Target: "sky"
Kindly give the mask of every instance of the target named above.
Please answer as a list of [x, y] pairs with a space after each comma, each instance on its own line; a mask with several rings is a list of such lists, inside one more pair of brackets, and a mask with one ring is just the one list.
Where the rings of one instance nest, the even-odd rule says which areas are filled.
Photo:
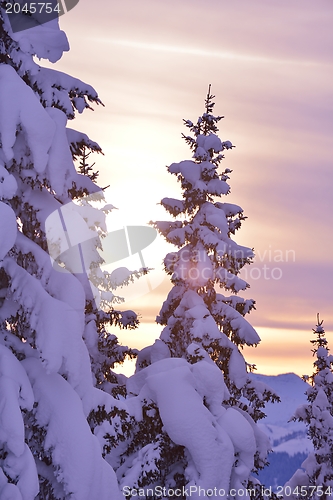
[[[67, 34], [71, 48], [54, 67], [93, 85], [105, 105], [84, 113], [68, 126], [85, 132], [102, 146], [104, 153], [93, 158], [100, 173], [99, 183], [102, 187], [110, 185], [106, 192], [108, 200], [119, 209], [108, 218], [110, 231], [128, 225], [145, 224], [151, 220], [168, 220], [168, 216], [158, 203], [164, 197], [181, 197], [180, 187], [165, 167], [173, 162], [190, 159], [191, 153], [182, 138], [183, 118], [195, 121], [202, 111], [209, 83], [216, 98], [215, 113], [225, 117], [221, 122], [219, 135], [222, 140], [230, 140], [236, 147], [226, 153], [222, 166], [233, 170], [230, 178], [231, 192], [226, 201], [242, 206], [247, 219], [234, 238], [237, 242], [255, 249], [256, 257], [252, 266], [245, 269], [243, 275], [250, 282], [250, 288], [242, 296], [255, 299], [257, 309], [247, 317], [263, 341], [258, 347], [243, 350], [247, 361], [256, 364], [259, 373], [274, 374], [289, 372], [310, 373], [313, 361], [310, 342], [318, 311], [323, 320], [329, 342], [333, 345], [333, 248], [332, 222], [333, 204], [332, 132], [333, 128], [333, 5], [331, 0], [232, 0], [169, 0], [165, 2], [153, 0], [95, 0], [93, 9], [87, 0], [81, 0], [78, 5], [60, 19], [60, 26]], [[143, 254], [146, 265], [153, 268], [148, 285], [143, 282], [131, 291], [119, 290], [126, 295], [125, 305], [140, 314], [141, 325], [138, 331], [118, 334], [121, 341], [140, 348], [151, 343], [159, 336], [161, 328], [153, 322], [170, 288], [170, 280], [163, 274], [161, 262], [169, 247], [158, 238]], [[118, 265], [140, 267], [138, 256], [133, 254], [130, 264], [122, 262]]]

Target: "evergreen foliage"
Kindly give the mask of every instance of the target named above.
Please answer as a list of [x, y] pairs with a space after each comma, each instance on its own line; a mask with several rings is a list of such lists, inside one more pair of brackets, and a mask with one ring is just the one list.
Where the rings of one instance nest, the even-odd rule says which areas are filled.
[[[218, 170], [224, 151], [234, 148], [230, 141], [221, 141], [217, 135], [217, 124], [222, 117], [213, 115], [214, 97], [209, 90], [205, 102], [205, 111], [195, 124], [188, 120], [183, 120], [193, 135], [182, 135], [192, 151], [194, 159], [171, 164], [167, 170], [181, 182], [182, 199], [165, 198], [160, 202], [173, 217], [174, 221], [161, 221], [151, 223], [167, 240], [180, 249], [167, 255], [164, 260], [165, 270], [170, 275], [173, 286], [157, 318], [157, 323], [164, 327], [159, 340], [139, 353], [135, 375], [127, 381], [128, 408], [136, 409], [136, 420], [129, 417], [129, 434], [121, 446], [117, 445], [111, 450], [104, 423], [97, 424], [93, 431], [104, 440], [104, 449], [108, 449], [108, 459], [115, 469], [121, 486], [130, 485], [148, 493], [146, 498], [156, 498], [150, 495], [153, 487], [179, 488], [179, 498], [186, 498], [186, 489], [191, 485], [196, 487], [226, 489], [235, 488], [242, 492], [247, 485], [255, 490], [255, 498], [260, 498], [261, 491], [258, 480], [250, 474], [265, 466], [269, 445], [268, 438], [257, 428], [256, 421], [264, 416], [265, 402], [279, 399], [268, 386], [251, 381], [246, 371], [255, 368], [246, 363], [241, 351], [244, 345], [257, 345], [260, 338], [244, 316], [256, 306], [253, 300], [240, 298], [237, 293], [249, 286], [239, 275], [242, 268], [253, 260], [253, 251], [236, 243], [232, 237], [245, 219], [242, 208], [218, 200], [229, 193], [229, 169]], [[231, 292], [230, 296], [220, 293], [221, 289]]]
[[[229, 169], [217, 172], [225, 150], [234, 148], [230, 141], [221, 141], [216, 134], [221, 117], [213, 115], [214, 97], [209, 90], [205, 103], [205, 111], [196, 124], [184, 121], [192, 135], [184, 136], [193, 154], [194, 160], [171, 164], [169, 170], [182, 184], [183, 200], [164, 198], [161, 203], [176, 220], [153, 224], [179, 251], [167, 255], [164, 261], [166, 271], [171, 277], [173, 287], [158, 316], [158, 323], [164, 326], [160, 339], [139, 354], [136, 374], [128, 380], [112, 371], [114, 364], [137, 355], [136, 351], [120, 345], [109, 327], [136, 328], [139, 319], [133, 311], [119, 311], [112, 275], [101, 269], [102, 259], [99, 253], [106, 231], [105, 214], [111, 207], [95, 208], [96, 203], [104, 203], [103, 190], [94, 183], [98, 174], [88, 162], [90, 152], [101, 152], [99, 145], [83, 134], [67, 127], [67, 121], [94, 105], [102, 104], [95, 90], [83, 82], [53, 69], [44, 68], [36, 62], [38, 58], [56, 62], [68, 47], [66, 36], [59, 28], [57, 20], [14, 34], [5, 12], [5, 2], [1, 1], [0, 32], [0, 340], [0, 497], [27, 500], [121, 500], [120, 488], [177, 487], [235, 488], [239, 491], [258, 483], [250, 474], [264, 466], [269, 443], [255, 422], [263, 416], [265, 401], [278, 399], [267, 386], [250, 381], [242, 351], [243, 345], [257, 345], [260, 339], [245, 317], [256, 305], [236, 294], [249, 286], [239, 275], [243, 267], [252, 261], [253, 251], [236, 243], [232, 238], [245, 218], [241, 207], [215, 200], [229, 193]], [[147, 272], [142, 270], [127, 273], [127, 281]], [[219, 292], [218, 288], [233, 294], [228, 296]], [[73, 166], [79, 160], [78, 173]]]
[[312, 329], [316, 339], [310, 340], [313, 347], [312, 352], [315, 359], [313, 365], [315, 370], [311, 376], [303, 376], [304, 380], [312, 384], [306, 391], [308, 403], [299, 407], [296, 411], [293, 419], [304, 422], [307, 427], [308, 435], [313, 444], [314, 452], [309, 455], [287, 484], [294, 489], [298, 486], [307, 486], [307, 494], [305, 498], [316, 500], [320, 498], [325, 499], [333, 495], [333, 372], [332, 368], [333, 362], [333, 357], [329, 352], [328, 344], [323, 326], [323, 320], [320, 320], [318, 313], [316, 329]]
[[[193, 135], [182, 135], [193, 154], [194, 160], [174, 163], [168, 167], [168, 171], [177, 177], [182, 189], [182, 200], [164, 198], [160, 203], [177, 220], [154, 222], [154, 226], [168, 241], [181, 249], [167, 255], [164, 261], [166, 273], [170, 275], [173, 286], [157, 318], [157, 322], [165, 327], [160, 337], [168, 346], [171, 356], [186, 357], [191, 363], [204, 358], [203, 348], [222, 371], [230, 393], [229, 403], [245, 409], [255, 421], [265, 416], [263, 409], [266, 402], [279, 399], [267, 388], [261, 390], [245, 373], [256, 368], [245, 362], [241, 351], [244, 345], [256, 346], [261, 339], [244, 317], [256, 307], [253, 299], [244, 299], [236, 295], [250, 285], [240, 277], [241, 268], [251, 263], [254, 256], [253, 250], [237, 244], [232, 237], [246, 218], [240, 206], [219, 201], [231, 191], [228, 182], [231, 170], [227, 168], [218, 173], [218, 168], [224, 157], [224, 151], [234, 148], [230, 141], [221, 141], [217, 134], [217, 125], [223, 117], [213, 115], [215, 103], [209, 87], [205, 102], [205, 110], [195, 124], [189, 120], [184, 120], [185, 125]], [[232, 292], [232, 296], [219, 293], [220, 289]], [[249, 400], [245, 407], [241, 397]]]
[[[93, 182], [97, 176], [87, 162], [91, 150], [101, 152], [99, 145], [81, 133], [66, 127], [68, 121], [94, 104], [102, 104], [95, 90], [84, 82], [53, 69], [44, 68], [36, 62], [38, 58], [56, 62], [68, 47], [66, 36], [59, 28], [57, 20], [13, 34], [5, 10], [5, 1], [0, 2], [0, 312], [0, 498], [23, 500], [105, 500], [122, 498], [114, 471], [103, 458], [102, 451], [87, 422], [88, 415], [107, 404], [116, 406], [117, 400], [110, 396], [111, 391], [119, 399], [124, 392], [124, 379], [111, 371], [114, 364], [137, 355], [135, 351], [121, 346], [109, 327], [135, 328], [139, 322], [134, 311], [121, 311], [114, 307], [118, 298], [111, 292], [110, 275], [99, 268], [102, 262], [98, 250], [107, 231], [104, 211], [94, 207], [95, 203], [104, 201], [103, 191]], [[87, 242], [84, 255], [85, 267], [77, 268], [78, 259], [72, 257], [80, 249], [74, 237], [81, 238], [81, 229]], [[73, 161], [80, 158], [81, 162], [77, 174]]]

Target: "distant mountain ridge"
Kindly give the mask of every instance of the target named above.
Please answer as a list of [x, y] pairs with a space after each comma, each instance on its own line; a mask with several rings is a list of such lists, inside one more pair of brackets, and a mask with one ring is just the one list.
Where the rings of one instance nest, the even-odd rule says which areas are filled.
[[281, 404], [267, 404], [265, 412], [267, 416], [266, 420], [273, 425], [286, 425], [287, 422], [293, 414], [297, 406], [306, 402], [305, 392], [308, 385], [299, 376], [293, 373], [287, 373], [274, 376], [257, 374], [252, 374], [249, 376], [253, 379], [268, 385], [281, 397]]
[[305, 425], [300, 422], [288, 422], [298, 406], [307, 402], [305, 393], [307, 385], [299, 376], [293, 373], [288, 373], [275, 376], [256, 374], [249, 375], [254, 379], [267, 385], [279, 395], [281, 399], [281, 403], [268, 403], [265, 409], [267, 417], [259, 423], [259, 427], [267, 434], [270, 439], [273, 451], [268, 458], [270, 465], [260, 472], [259, 477], [260, 481], [267, 486], [275, 487], [284, 485], [285, 483], [300, 466], [312, 449], [312, 442], [308, 439]]

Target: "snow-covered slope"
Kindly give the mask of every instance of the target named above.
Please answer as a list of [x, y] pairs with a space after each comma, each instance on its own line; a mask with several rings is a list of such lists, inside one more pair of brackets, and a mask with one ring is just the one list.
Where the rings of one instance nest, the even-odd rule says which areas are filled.
[[263, 470], [260, 474], [260, 478], [261, 482], [268, 486], [275, 486], [283, 485], [292, 475], [312, 449], [311, 441], [307, 438], [305, 424], [298, 422], [288, 422], [298, 406], [306, 402], [305, 392], [307, 385], [302, 379], [295, 374], [290, 373], [275, 376], [271, 376], [255, 374], [251, 375], [254, 379], [263, 382], [271, 387], [281, 397], [281, 403], [272, 404], [268, 403], [265, 411], [267, 416], [259, 425], [264, 432], [269, 436], [271, 442], [273, 453], [269, 455], [269, 459], [270, 465]]

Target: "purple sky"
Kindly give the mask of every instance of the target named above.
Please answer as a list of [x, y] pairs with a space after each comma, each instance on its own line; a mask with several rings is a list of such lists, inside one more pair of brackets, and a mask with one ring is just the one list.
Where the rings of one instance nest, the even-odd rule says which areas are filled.
[[[318, 311], [324, 320], [328, 338], [333, 347], [333, 240], [332, 231], [333, 197], [332, 139], [333, 125], [333, 5], [331, 0], [251, 0], [189, 0], [161, 2], [146, 0], [107, 1], [95, 0], [93, 9], [83, 0], [75, 9], [61, 18], [61, 26], [66, 32], [72, 49], [56, 67], [94, 85], [106, 107], [80, 116], [72, 126], [87, 133], [103, 147], [106, 156], [95, 158], [102, 186], [109, 184], [108, 197], [130, 224], [168, 218], [157, 204], [163, 196], [180, 197], [180, 188], [167, 172], [164, 165], [190, 158], [190, 152], [181, 138], [183, 118], [195, 120], [203, 111], [203, 102], [209, 82], [216, 97], [216, 113], [224, 115], [220, 129], [220, 139], [233, 141], [237, 148], [227, 152], [222, 166], [233, 170], [230, 181], [232, 191], [227, 200], [242, 206], [248, 218], [235, 238], [237, 242], [255, 248], [257, 261], [247, 271], [251, 288], [245, 295], [257, 300], [257, 310], [248, 317], [262, 337], [262, 345], [246, 354], [251, 362], [257, 363], [259, 372], [274, 373], [293, 371], [300, 373], [311, 370], [312, 360], [309, 341]], [[159, 335], [159, 327], [151, 325], [169, 288], [168, 278], [148, 295], [140, 297], [129, 304], [141, 313], [143, 326], [139, 331], [123, 337], [134, 346], [143, 346]]]

